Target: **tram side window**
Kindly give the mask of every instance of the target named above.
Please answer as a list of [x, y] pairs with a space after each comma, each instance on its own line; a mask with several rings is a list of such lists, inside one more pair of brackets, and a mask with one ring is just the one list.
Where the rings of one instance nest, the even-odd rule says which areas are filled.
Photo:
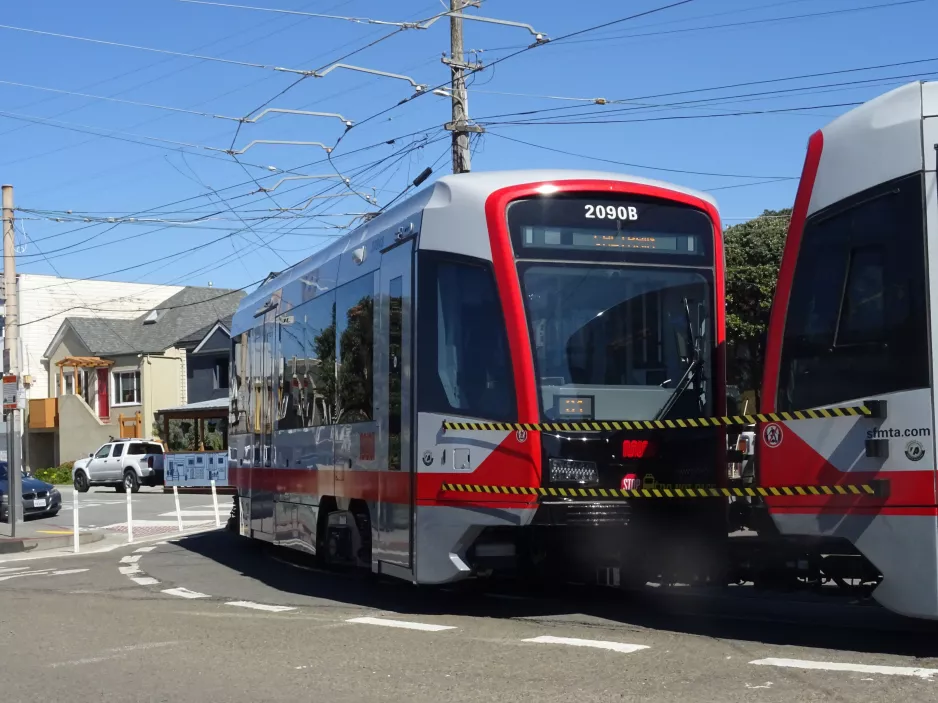
[[841, 210], [809, 219], [804, 230], [786, 318], [777, 401], [778, 410], [802, 409], [903, 390], [929, 386], [927, 297], [921, 175], [913, 175], [879, 186], [844, 203]]
[[329, 292], [294, 308], [278, 317], [280, 360], [282, 370], [278, 429], [283, 430], [334, 424], [336, 419], [335, 334], [335, 293]]
[[280, 355], [280, 385], [278, 419], [277, 426], [278, 430], [298, 429], [305, 425], [301, 402], [306, 365], [303, 338], [303, 329], [302, 310], [295, 308], [277, 317]]
[[371, 273], [340, 287], [336, 292], [336, 315], [338, 342], [338, 401], [341, 423], [365, 422], [373, 419], [374, 300], [375, 274]]
[[492, 268], [481, 264], [444, 259], [432, 254], [421, 254], [419, 267], [418, 352], [418, 406], [421, 411], [464, 416], [496, 421], [514, 421], [517, 417], [512, 368], [505, 325]]

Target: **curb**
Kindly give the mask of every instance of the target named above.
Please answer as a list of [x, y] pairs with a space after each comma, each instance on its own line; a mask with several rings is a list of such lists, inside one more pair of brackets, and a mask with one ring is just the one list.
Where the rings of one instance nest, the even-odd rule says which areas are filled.
[[[31, 551], [38, 551], [55, 549], [72, 545], [74, 541], [73, 535], [62, 535], [64, 536], [44, 537], [0, 538], [0, 554], [10, 554]], [[105, 535], [98, 532], [79, 532], [79, 545], [92, 544], [103, 540]]]

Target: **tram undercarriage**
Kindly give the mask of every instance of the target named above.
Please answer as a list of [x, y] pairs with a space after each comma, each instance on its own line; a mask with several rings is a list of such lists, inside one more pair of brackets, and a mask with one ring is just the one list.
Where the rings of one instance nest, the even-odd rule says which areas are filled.
[[[510, 581], [535, 589], [553, 584], [580, 583], [631, 591], [648, 587], [708, 587], [749, 586], [758, 591], [792, 592], [801, 591], [865, 598], [882, 582], [883, 576], [847, 539], [784, 537], [777, 532], [757, 498], [747, 509], [710, 503], [633, 506], [624, 502], [542, 504], [534, 523], [524, 528], [484, 528], [466, 553], [474, 580]], [[370, 545], [370, 519], [360, 512], [335, 511], [328, 516], [322, 542], [322, 561], [334, 566], [368, 568]], [[236, 496], [227, 527], [237, 533], [240, 520]], [[558, 513], [563, 513], [566, 520], [558, 520]]]

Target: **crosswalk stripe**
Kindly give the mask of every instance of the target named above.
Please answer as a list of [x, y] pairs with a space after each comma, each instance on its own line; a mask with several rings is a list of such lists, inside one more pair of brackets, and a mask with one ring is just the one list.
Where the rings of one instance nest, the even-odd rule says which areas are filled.
[[609, 641], [581, 639], [551, 636], [541, 636], [522, 640], [525, 642], [551, 644], [559, 644], [573, 646], [598, 648], [605, 649], [622, 653], [632, 653], [649, 648], [649, 646]]

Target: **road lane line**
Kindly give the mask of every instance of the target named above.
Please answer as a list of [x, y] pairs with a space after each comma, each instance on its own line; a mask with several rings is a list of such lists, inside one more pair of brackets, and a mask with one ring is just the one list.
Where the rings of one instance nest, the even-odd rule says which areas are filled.
[[148, 553], [156, 549], [156, 547], [154, 546], [149, 546], [145, 547], [142, 547], [135, 549], [135, 553]]
[[59, 570], [51, 572], [51, 575], [67, 575], [86, 572], [90, 569], [84, 568], [80, 569]]
[[295, 610], [297, 609], [295, 607], [263, 604], [246, 601], [233, 601], [225, 603], [226, 605], [253, 609], [272, 612], [283, 612]]
[[53, 569], [43, 569], [41, 570], [32, 570], [8, 575], [0, 576], [0, 581], [4, 581], [14, 579], [20, 577], [30, 576], [49, 575]]
[[47, 665], [50, 668], [56, 668], [64, 666], [75, 666], [95, 663], [123, 657], [132, 652], [136, 651], [171, 646], [179, 643], [174, 641], [172, 642], [164, 642], [144, 643], [109, 649], [104, 651], [101, 655], [63, 662], [52, 663]]
[[181, 587], [166, 589], [162, 590], [162, 593], [188, 599], [209, 598], [209, 595], [197, 592]]
[[157, 585], [160, 583], [157, 579], [150, 577], [147, 576], [143, 577], [131, 577], [131, 580], [142, 586]]
[[124, 566], [118, 567], [120, 573], [123, 575], [129, 576], [133, 574], [141, 573], [140, 565], [136, 564], [128, 566]]
[[444, 630], [457, 629], [453, 626], [447, 626], [405, 621], [384, 619], [369, 617], [359, 617], [345, 620], [349, 623], [376, 625], [381, 626], [408, 629], [427, 631], [442, 631]]
[[[180, 511], [181, 517], [210, 517], [214, 518], [214, 510], [204, 510], [184, 509]], [[176, 517], [176, 511], [170, 511], [159, 515], [159, 517]]]
[[551, 644], [560, 644], [572, 646], [598, 648], [605, 649], [622, 653], [632, 653], [649, 648], [648, 646], [609, 641], [594, 640], [549, 636], [541, 636], [522, 640], [525, 642]]
[[120, 563], [130, 564], [134, 564], [141, 558], [140, 555], [129, 555], [121, 558]]
[[911, 667], [844, 663], [775, 658], [766, 658], [749, 662], [754, 665], [815, 670], [852, 672], [857, 673], [891, 675], [917, 677], [930, 682], [934, 676], [938, 675], [938, 669], [932, 669], [917, 667]]
[[23, 571], [30, 570], [32, 567], [7, 567], [5, 568], [0, 568], [0, 574], [4, 574]]

